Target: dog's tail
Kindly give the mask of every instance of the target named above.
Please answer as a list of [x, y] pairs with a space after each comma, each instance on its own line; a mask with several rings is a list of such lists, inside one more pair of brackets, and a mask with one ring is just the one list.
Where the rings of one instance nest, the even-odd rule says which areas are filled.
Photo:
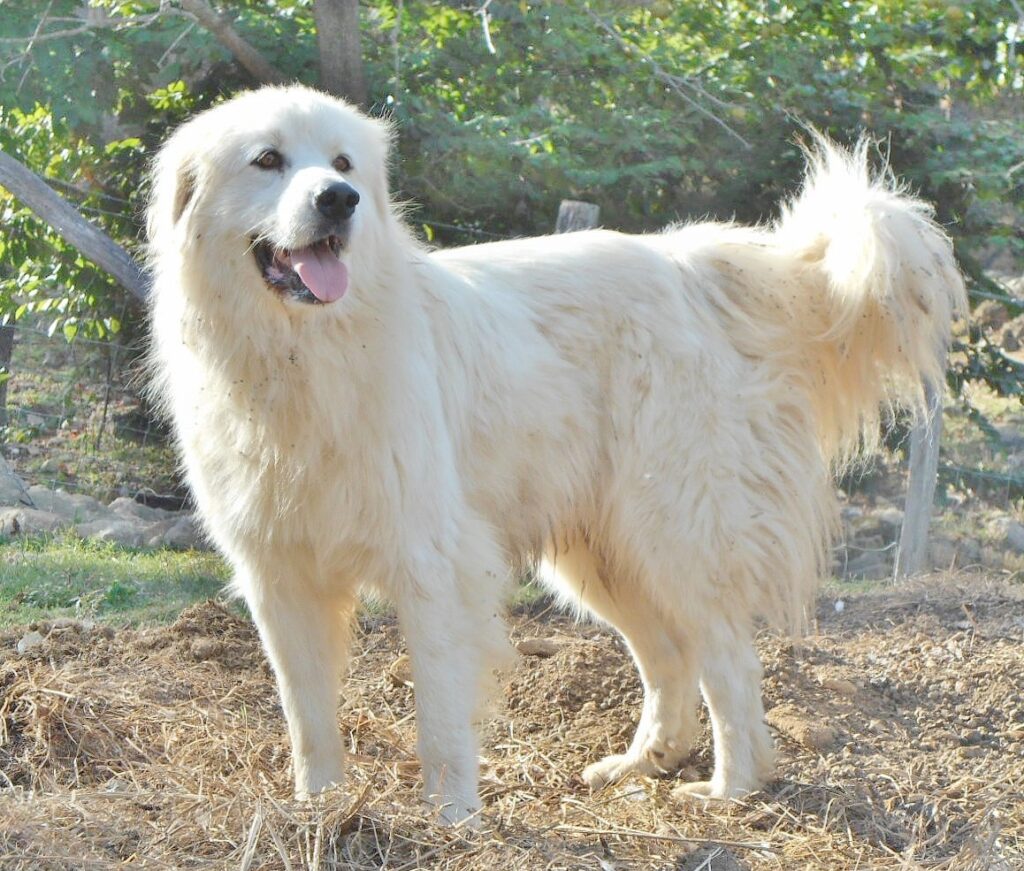
[[771, 235], [787, 262], [797, 265], [797, 284], [803, 288], [789, 308], [790, 322], [802, 336], [816, 385], [813, 391], [825, 454], [840, 461], [866, 443], [869, 447], [878, 439], [880, 410], [898, 404], [920, 415], [925, 409], [925, 384], [941, 389], [954, 314], [966, 310], [966, 296], [949, 237], [934, 221], [931, 208], [897, 183], [887, 169], [872, 173], [868, 159], [868, 143], [865, 139], [850, 151], [815, 133], [813, 145], [807, 149], [808, 173], [802, 190], [785, 208]]

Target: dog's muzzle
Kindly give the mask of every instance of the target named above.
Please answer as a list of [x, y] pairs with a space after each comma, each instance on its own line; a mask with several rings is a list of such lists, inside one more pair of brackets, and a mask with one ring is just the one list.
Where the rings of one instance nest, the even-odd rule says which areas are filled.
[[317, 236], [311, 244], [295, 247], [277, 245], [265, 240], [254, 240], [251, 245], [257, 265], [266, 284], [275, 291], [290, 300], [311, 304], [326, 304], [339, 300], [347, 291], [349, 279], [347, 266], [341, 258], [347, 247], [351, 233], [352, 219], [361, 195], [345, 181], [334, 181], [312, 194], [310, 205], [316, 216]]

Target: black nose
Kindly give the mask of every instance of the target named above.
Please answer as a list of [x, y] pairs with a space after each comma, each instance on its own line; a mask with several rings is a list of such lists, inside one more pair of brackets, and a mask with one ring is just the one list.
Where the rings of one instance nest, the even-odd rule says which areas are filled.
[[359, 193], [350, 185], [344, 182], [337, 182], [331, 184], [315, 195], [314, 203], [318, 211], [328, 218], [338, 220], [347, 219], [351, 217], [360, 199]]

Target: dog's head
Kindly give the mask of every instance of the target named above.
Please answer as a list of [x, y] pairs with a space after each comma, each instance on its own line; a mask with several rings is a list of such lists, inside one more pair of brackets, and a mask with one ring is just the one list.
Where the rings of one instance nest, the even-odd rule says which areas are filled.
[[170, 247], [187, 259], [197, 257], [199, 269], [216, 270], [215, 258], [230, 266], [224, 276], [250, 275], [286, 301], [316, 304], [335, 302], [347, 292], [354, 251], [366, 235], [390, 219], [386, 175], [389, 134], [388, 127], [341, 101], [307, 88], [295, 86], [246, 92], [191, 119], [172, 135], [157, 156], [148, 221], [150, 243], [157, 259]]

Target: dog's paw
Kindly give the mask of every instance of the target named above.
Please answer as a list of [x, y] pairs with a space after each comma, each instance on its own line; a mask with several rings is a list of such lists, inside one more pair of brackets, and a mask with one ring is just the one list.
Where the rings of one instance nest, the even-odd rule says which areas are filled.
[[673, 789], [671, 793], [672, 797], [680, 801], [705, 800], [703, 801], [717, 800], [723, 797], [716, 795], [714, 790], [710, 781], [695, 781], [681, 784]]
[[471, 832], [480, 831], [483, 825], [481, 808], [464, 801], [450, 799], [444, 800], [435, 795], [424, 798], [425, 804], [436, 814], [435, 819], [439, 824]]
[[684, 783], [677, 786], [671, 792], [672, 797], [678, 801], [691, 802], [697, 800], [705, 802], [718, 801], [725, 801], [741, 798], [756, 790], [756, 786], [747, 787], [736, 785], [721, 784], [713, 781], [697, 781]]
[[343, 764], [339, 761], [332, 764], [326, 764], [315, 767], [311, 766], [302, 766], [296, 775], [295, 799], [303, 801], [308, 801], [327, 793], [332, 793], [336, 790], [343, 788], [345, 784], [345, 776]]
[[334, 798], [340, 792], [344, 790], [344, 782], [332, 782], [314, 789], [296, 789], [294, 796], [296, 800], [306, 802], [314, 802], [322, 801], [328, 798]]
[[630, 754], [616, 754], [607, 757], [586, 767], [583, 771], [581, 777], [585, 784], [595, 791], [620, 780], [632, 773], [649, 776], [661, 773], [661, 769], [650, 759], [643, 757], [637, 757]]

